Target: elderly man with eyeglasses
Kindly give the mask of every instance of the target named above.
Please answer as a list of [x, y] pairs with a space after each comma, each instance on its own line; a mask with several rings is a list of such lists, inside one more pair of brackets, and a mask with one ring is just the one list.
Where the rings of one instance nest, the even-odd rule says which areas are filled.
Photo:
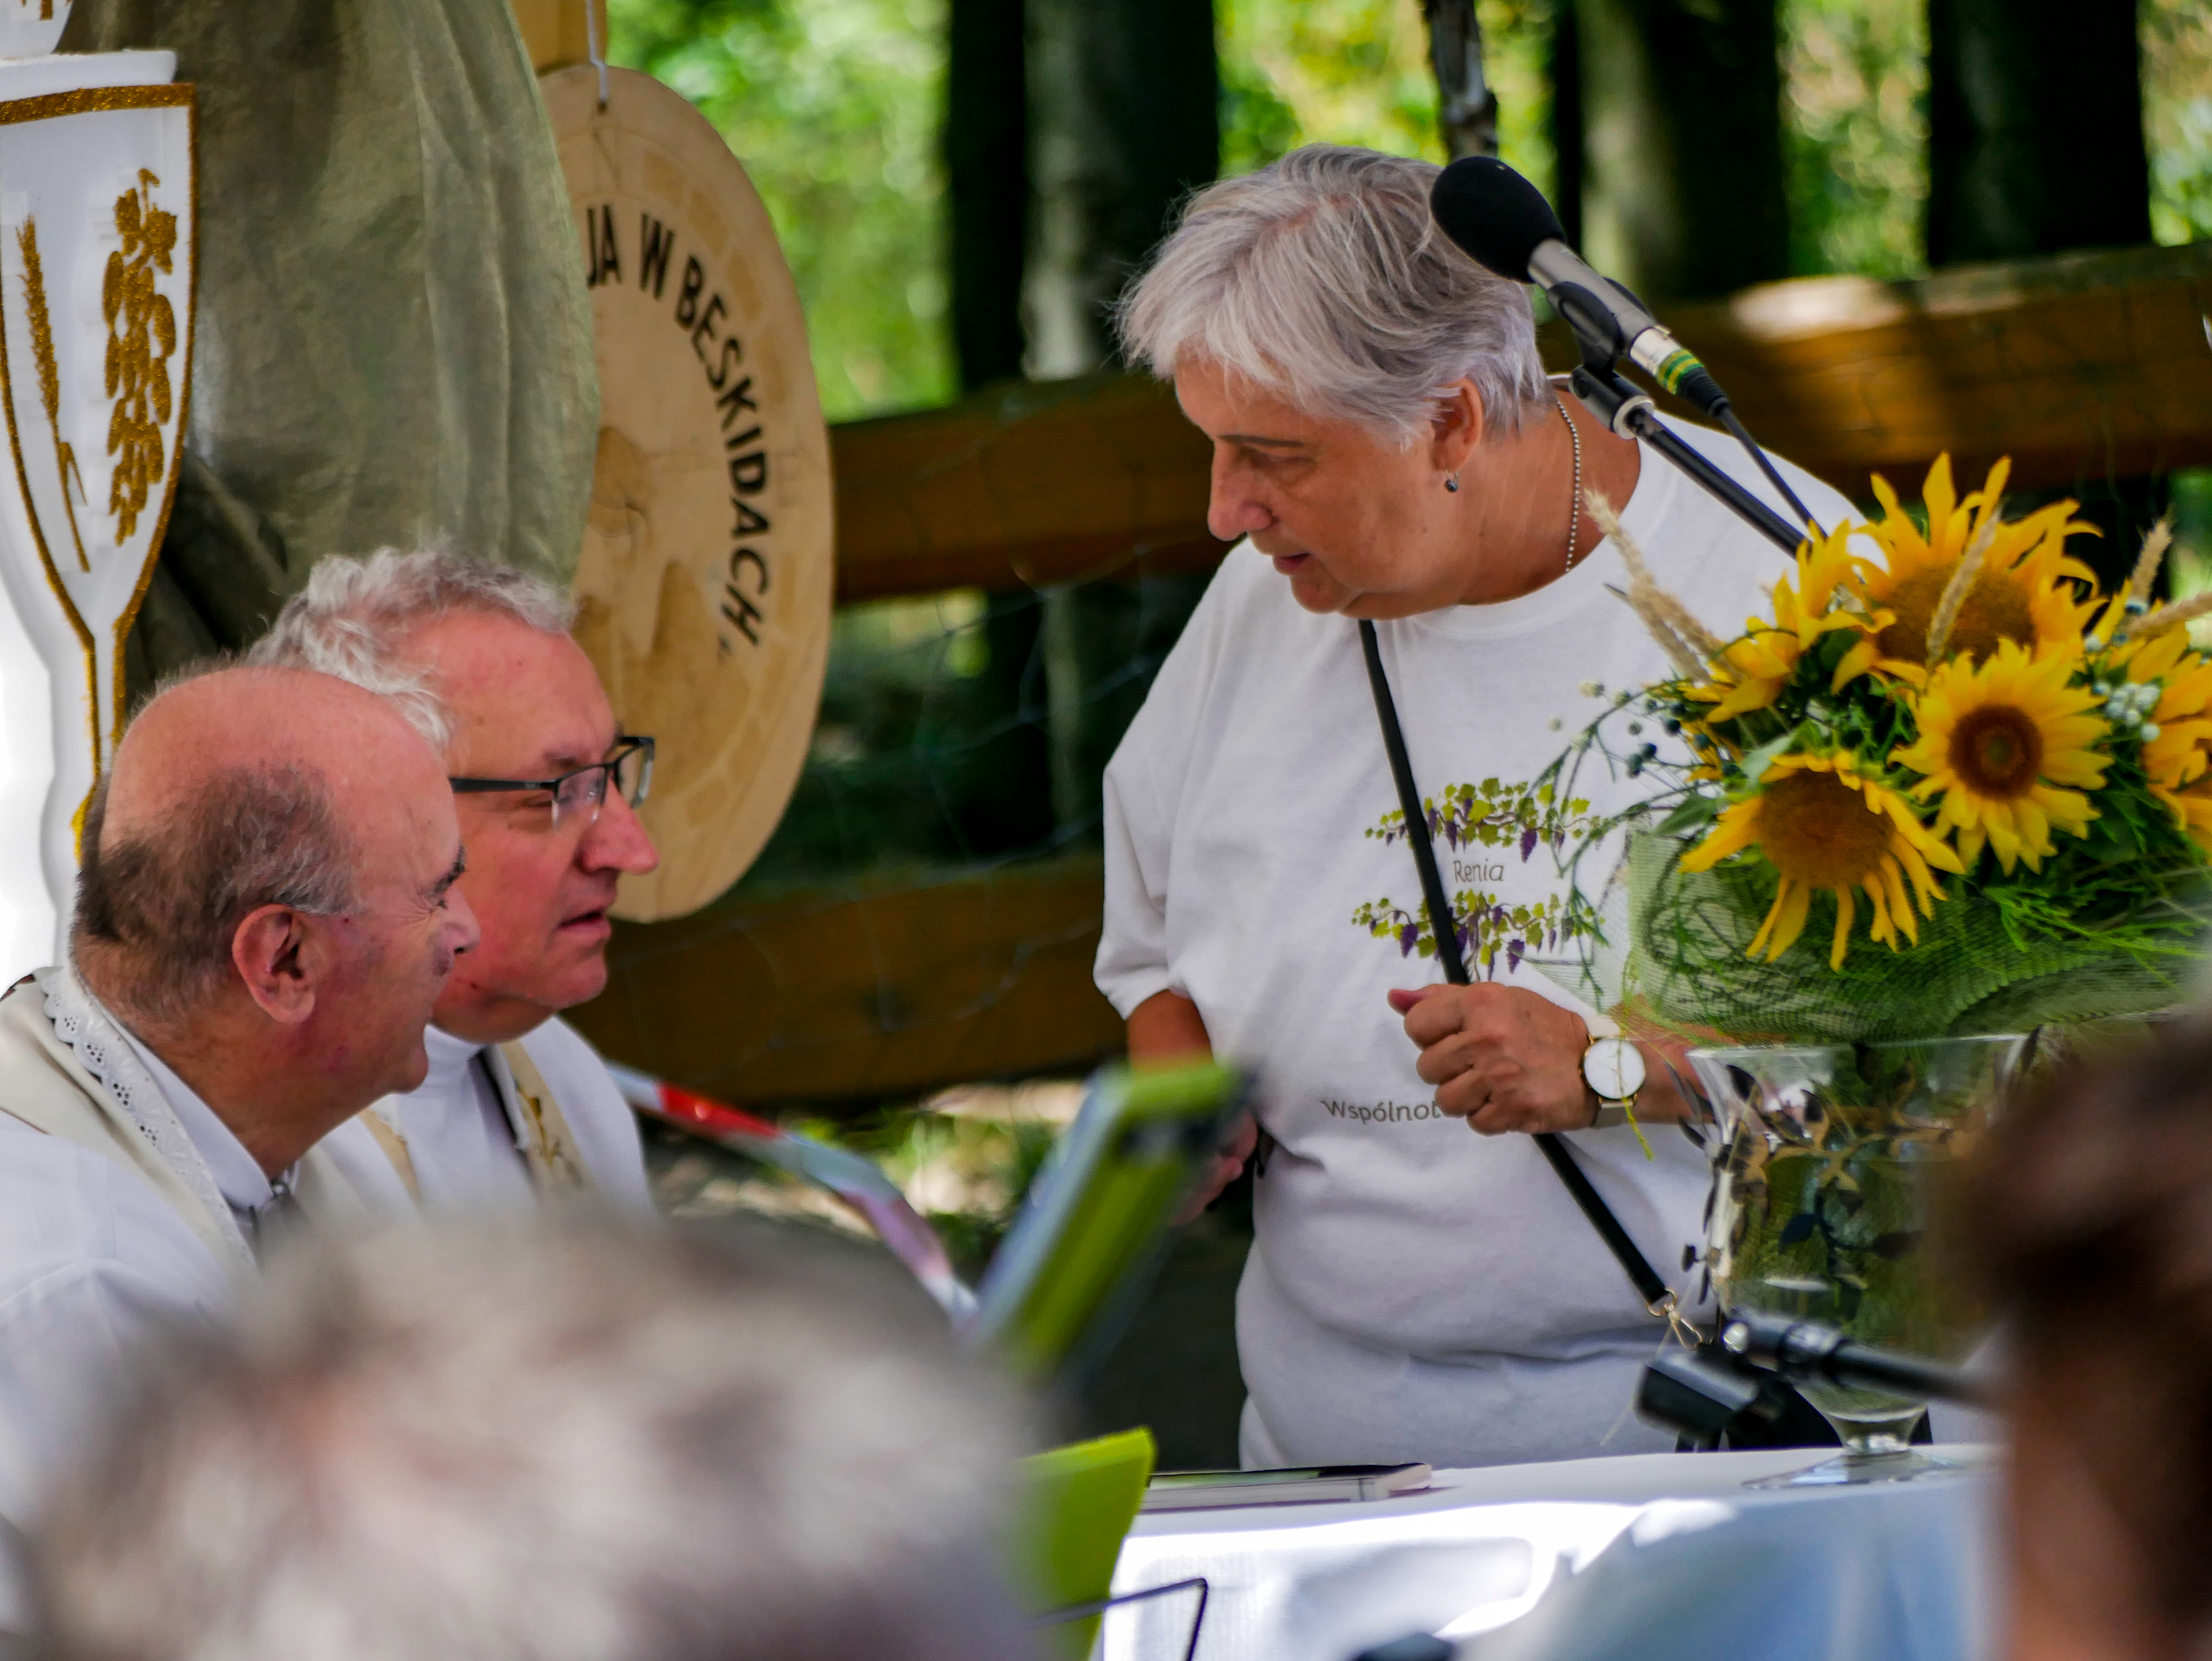
[[254, 662], [313, 667], [392, 698], [444, 754], [470, 858], [461, 890], [478, 917], [483, 939], [450, 979], [426, 1037], [430, 1071], [420, 1088], [381, 1101], [361, 1116], [396, 1180], [423, 1209], [513, 1209], [564, 1191], [590, 1190], [624, 1209], [650, 1208], [636, 1123], [600, 1059], [557, 1013], [593, 997], [605, 984], [610, 914], [621, 874], [655, 869], [658, 854], [635, 812], [651, 780], [653, 739], [623, 733], [592, 665], [568, 632], [574, 611], [566, 598], [525, 572], [444, 553], [383, 551], [365, 560], [325, 558], [251, 654]]

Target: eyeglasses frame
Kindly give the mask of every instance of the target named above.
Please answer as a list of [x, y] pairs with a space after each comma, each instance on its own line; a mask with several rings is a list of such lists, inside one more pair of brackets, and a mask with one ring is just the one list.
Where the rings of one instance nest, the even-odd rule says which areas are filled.
[[615, 769], [641, 752], [642, 761], [635, 795], [623, 798], [633, 809], [642, 806], [649, 793], [656, 744], [653, 736], [624, 734], [615, 740], [614, 753], [598, 763], [590, 764], [549, 779], [526, 780], [449, 776], [448, 784], [456, 794], [477, 794], [517, 791], [546, 791], [553, 799], [550, 811], [555, 826], [560, 823], [559, 788], [568, 780], [596, 771], [605, 774], [605, 784], [586, 825], [594, 824], [615, 784]]

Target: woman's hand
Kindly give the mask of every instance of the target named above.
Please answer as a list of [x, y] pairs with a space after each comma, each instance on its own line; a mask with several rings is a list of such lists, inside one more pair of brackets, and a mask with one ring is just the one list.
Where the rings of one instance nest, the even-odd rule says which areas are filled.
[[1248, 1110], [1240, 1111], [1224, 1132], [1213, 1153], [1211, 1164], [1175, 1219], [1176, 1225], [1188, 1223], [1206, 1209], [1240, 1175], [1256, 1148], [1259, 1129], [1252, 1113]]
[[1389, 993], [1391, 1007], [1404, 1016], [1406, 1033], [1422, 1050], [1416, 1068], [1420, 1079], [1437, 1086], [1436, 1104], [1481, 1134], [1580, 1130], [1591, 1125], [1599, 1104], [1584, 1081], [1580, 1066], [1589, 1037], [1582, 1018], [1525, 989], [1483, 983], [1466, 986], [1442, 985]]

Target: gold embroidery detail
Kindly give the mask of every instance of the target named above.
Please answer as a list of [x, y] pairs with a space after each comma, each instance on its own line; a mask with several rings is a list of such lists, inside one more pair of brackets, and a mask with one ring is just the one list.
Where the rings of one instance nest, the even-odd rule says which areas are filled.
[[497, 1055], [505, 1066], [504, 1087], [512, 1092], [524, 1139], [526, 1160], [539, 1189], [549, 1193], [588, 1191], [594, 1184], [574, 1147], [568, 1123], [547, 1080], [519, 1040], [498, 1046]]
[[[135, 87], [87, 88], [0, 102], [0, 128], [95, 111], [181, 107], [185, 112], [193, 174], [198, 173], [198, 149], [195, 85], [188, 82]], [[31, 512], [30, 527], [45, 579], [83, 650], [88, 687], [88, 718], [94, 781], [102, 771], [105, 746], [100, 721], [99, 647], [56, 566], [37, 514]], [[173, 500], [173, 480], [166, 480], [161, 511], [130, 601], [115, 622], [112, 631], [112, 721], [109, 743], [119, 739], [125, 719], [124, 646], [149, 587]], [[13, 393], [13, 375], [5, 330], [0, 328], [0, 412], [23, 500], [27, 504], [33, 500]], [[181, 434], [189, 399], [194, 334], [193, 311], [186, 307], [184, 361], [179, 380], [179, 428]], [[81, 862], [82, 806], [73, 821], [78, 829], [77, 854]], [[192, 229], [196, 250], [198, 224], [195, 215]]]
[[59, 429], [59, 399], [58, 366], [52, 335], [34, 219], [27, 217], [19, 231], [18, 242], [25, 268], [22, 280], [25, 289], [28, 326], [33, 343], [41, 405], [48, 420], [55, 451], [63, 501], [82, 570], [91, 569], [74, 513], [70, 482], [75, 475], [77, 496], [86, 495], [72, 447], [63, 439]]
[[144, 86], [84, 88], [0, 102], [0, 126], [90, 112], [192, 105], [194, 100], [195, 83], [181, 82]]
[[155, 272], [171, 273], [177, 236], [176, 216], [155, 205], [151, 188], [161, 182], [155, 173], [141, 167], [137, 188], [117, 198], [113, 218], [123, 245], [108, 256], [101, 299], [109, 333], [106, 356], [106, 392], [114, 400], [108, 437], [108, 453], [116, 458], [108, 511], [117, 519], [118, 543], [131, 538], [152, 487], [167, 477], [161, 428], [173, 414], [169, 364], [179, 341], [172, 301], [155, 289]]
[[524, 1092], [518, 1083], [516, 1095], [528, 1119], [532, 1146], [546, 1188], [556, 1192], [580, 1192], [589, 1185], [586, 1177], [572, 1161], [565, 1147], [550, 1132], [544, 1104], [538, 1096]]
[[419, 1206], [422, 1198], [408, 1144], [403, 1130], [382, 1116], [374, 1107], [362, 1110], [356, 1116], [392, 1164], [411, 1199]]

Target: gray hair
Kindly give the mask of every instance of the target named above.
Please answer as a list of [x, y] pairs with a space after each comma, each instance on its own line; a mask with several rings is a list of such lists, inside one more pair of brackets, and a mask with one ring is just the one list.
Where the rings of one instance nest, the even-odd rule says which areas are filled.
[[434, 550], [409, 552], [386, 548], [362, 559], [331, 555], [316, 563], [303, 590], [287, 602], [267, 635], [252, 647], [246, 660], [260, 666], [306, 667], [331, 675], [391, 700], [411, 725], [442, 752], [453, 739], [453, 718], [422, 666], [404, 660], [397, 649], [402, 636], [456, 610], [507, 616], [544, 633], [565, 633], [574, 621], [574, 604], [543, 580], [517, 569]]
[[957, 1359], [941, 1316], [882, 1262], [756, 1229], [721, 1238], [632, 1230], [571, 1217], [416, 1232], [307, 1249], [280, 1263], [230, 1329], [143, 1364], [144, 1382], [74, 1485], [51, 1501], [33, 1551], [34, 1595], [57, 1661], [1014, 1661], [1030, 1656], [999, 1566], [1018, 1414], [1004, 1388]]
[[86, 809], [71, 932], [72, 952], [81, 962], [101, 946], [118, 948], [104, 978], [120, 1011], [156, 1026], [185, 1021], [233, 973], [232, 941], [245, 917], [264, 905], [283, 905], [309, 915], [332, 916], [352, 909], [358, 852], [333, 806], [328, 779], [308, 765], [289, 763], [222, 768], [201, 781], [156, 828], [100, 846], [113, 771], [104, 773]]
[[1425, 435], [1443, 391], [1465, 379], [1476, 386], [1490, 426], [1510, 434], [1548, 398], [1528, 297], [1521, 286], [1484, 271], [1434, 227], [1428, 201], [1437, 165], [1355, 148], [1317, 143], [1299, 149], [1255, 173], [1212, 185], [1193, 197], [1151, 265], [1119, 301], [1115, 317], [1126, 357], [1167, 378], [1186, 357], [1205, 360], [1312, 415], [1346, 417], [1405, 447]]

